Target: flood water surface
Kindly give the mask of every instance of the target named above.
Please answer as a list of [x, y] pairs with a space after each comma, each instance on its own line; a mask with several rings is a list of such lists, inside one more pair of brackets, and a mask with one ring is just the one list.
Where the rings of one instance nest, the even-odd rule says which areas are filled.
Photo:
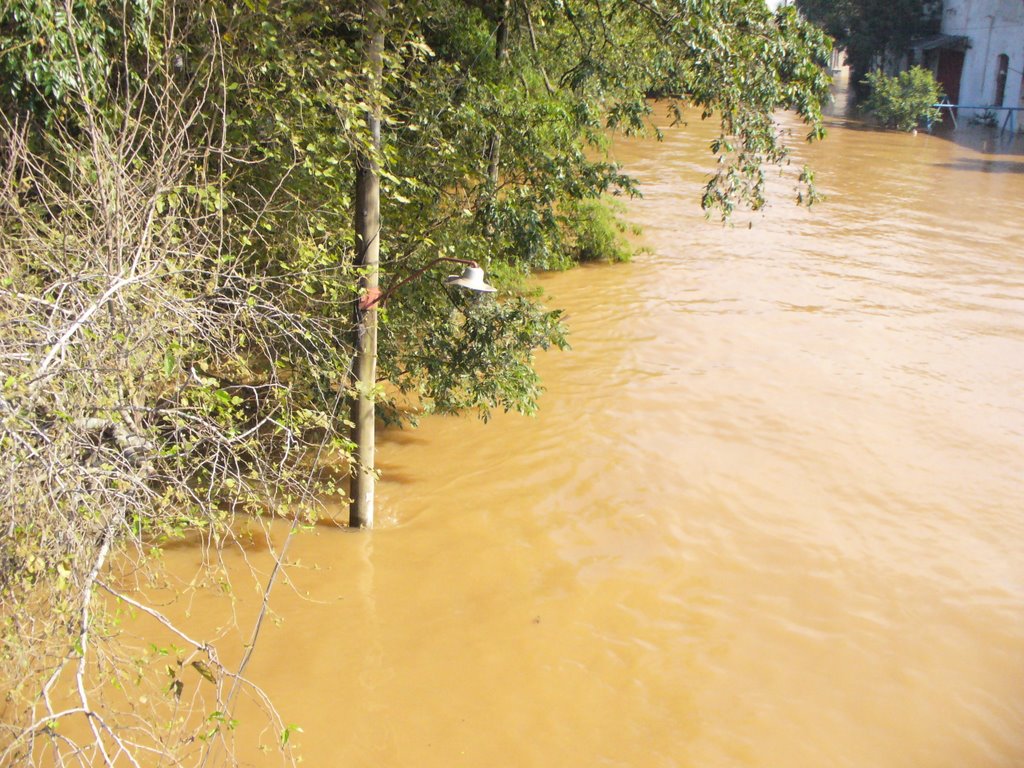
[[[546, 390], [538, 417], [431, 418], [416, 431], [385, 431], [380, 440], [379, 528], [371, 533], [323, 529], [292, 541], [293, 582], [275, 593], [276, 623], [266, 624], [249, 671], [273, 696], [286, 722], [297, 723], [307, 766], [755, 768], [1010, 768], [1024, 761], [1024, 155], [932, 136], [873, 132], [837, 119], [824, 145], [798, 148], [797, 163], [812, 162], [827, 202], [808, 211], [788, 205], [789, 182], [775, 182], [775, 205], [749, 229], [705, 220], [697, 207], [712, 129], [696, 121], [665, 140], [619, 140], [613, 153], [641, 182], [645, 197], [627, 205], [649, 251], [628, 265], [589, 267], [540, 279], [552, 305], [566, 308], [573, 351], [541, 356]], [[196, 558], [183, 549], [168, 558]]]

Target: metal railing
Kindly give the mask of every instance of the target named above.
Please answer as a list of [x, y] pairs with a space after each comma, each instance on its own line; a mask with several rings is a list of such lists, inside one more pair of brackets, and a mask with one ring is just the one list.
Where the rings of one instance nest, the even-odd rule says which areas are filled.
[[[1002, 111], [1006, 112], [999, 133], [1009, 132], [1014, 133], [1017, 129], [1016, 113], [1024, 110], [1022, 106], [1013, 107], [986, 105], [970, 105], [949, 103], [948, 99], [944, 99], [940, 102], [932, 105], [935, 109], [946, 110], [952, 120], [954, 128], [958, 128], [956, 110], [974, 110], [986, 112], [997, 112]], [[931, 130], [931, 123], [927, 128]]]

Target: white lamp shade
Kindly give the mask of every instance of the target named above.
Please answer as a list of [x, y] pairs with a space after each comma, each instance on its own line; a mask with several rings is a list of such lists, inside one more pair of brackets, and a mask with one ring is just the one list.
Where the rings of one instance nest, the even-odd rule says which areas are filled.
[[463, 271], [461, 276], [451, 275], [446, 278], [445, 283], [451, 285], [455, 285], [469, 290], [487, 293], [494, 292], [497, 290], [485, 282], [483, 269], [479, 267], [467, 266]]

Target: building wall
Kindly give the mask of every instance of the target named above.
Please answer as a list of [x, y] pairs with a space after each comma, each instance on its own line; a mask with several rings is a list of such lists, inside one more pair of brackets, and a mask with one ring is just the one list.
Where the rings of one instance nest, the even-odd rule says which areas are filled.
[[[1024, 0], [945, 0], [941, 32], [951, 35], [966, 36], [970, 39], [970, 46], [965, 55], [958, 102], [966, 106], [982, 107], [995, 105], [1000, 55], [1009, 57], [1002, 105], [1008, 107], [1024, 106], [1022, 83], [1024, 76]], [[962, 110], [961, 114], [968, 118], [984, 110]], [[1006, 112], [996, 112], [1000, 125], [1006, 116]]]

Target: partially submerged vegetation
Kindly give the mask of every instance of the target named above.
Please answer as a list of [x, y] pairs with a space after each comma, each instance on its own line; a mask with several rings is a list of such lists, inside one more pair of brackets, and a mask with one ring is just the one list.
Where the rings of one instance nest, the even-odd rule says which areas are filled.
[[865, 79], [865, 83], [871, 90], [862, 108], [885, 126], [908, 132], [914, 130], [921, 124], [928, 126], [941, 121], [940, 110], [935, 106], [942, 96], [941, 87], [929, 70], [916, 66], [891, 77], [881, 72], [870, 72]]
[[[120, 592], [120, 605], [150, 616], [180, 643], [132, 657], [119, 648], [109, 597], [119, 591], [105, 571], [113, 554], [143, 560], [163, 541], [188, 534], [205, 540], [213, 566], [237, 515], [282, 514], [298, 526], [315, 520], [322, 496], [339, 493], [330, 465], [343, 464], [351, 449], [345, 417], [359, 271], [354, 261], [351, 205], [356, 155], [367, 151], [362, 5], [320, 1], [0, 0], [0, 493], [4, 507], [0, 543], [0, 675], [6, 692], [0, 725], [0, 763], [154, 764], [157, 757], [200, 765], [227, 761], [236, 733], [232, 712], [242, 688], [266, 703], [239, 668], [221, 665], [214, 647], [175, 626], [140, 596]], [[442, 254], [478, 260], [503, 284], [499, 301], [475, 304], [424, 281], [410, 283], [389, 302], [381, 329], [381, 379], [434, 411], [534, 408], [539, 386], [531, 364], [534, 349], [565, 343], [559, 316], [518, 287], [533, 270], [563, 267], [577, 259], [622, 259], [627, 249], [602, 196], [635, 194], [635, 183], [601, 154], [607, 127], [644, 131], [652, 91], [670, 93], [722, 120], [718, 170], [705, 189], [704, 205], [728, 210], [739, 201], [761, 207], [767, 167], [787, 161], [770, 113], [795, 108], [818, 136], [820, 102], [826, 93], [825, 38], [786, 9], [772, 15], [761, 0], [573, 3], [428, 0], [393, 6], [387, 16], [382, 100], [383, 262], [386, 279], [398, 280]], [[169, 670], [145, 716], [124, 704], [158, 657]], [[184, 668], [214, 684], [211, 707], [181, 716]], [[290, 730], [269, 709], [275, 746], [287, 760]]]

